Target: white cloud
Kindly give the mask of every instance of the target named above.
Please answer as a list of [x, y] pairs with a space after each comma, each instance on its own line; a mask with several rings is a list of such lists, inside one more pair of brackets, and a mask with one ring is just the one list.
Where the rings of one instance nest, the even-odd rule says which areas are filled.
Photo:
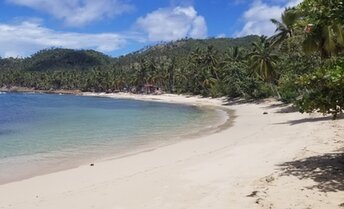
[[143, 17], [141, 17], [137, 20], [136, 25], [139, 29], [147, 34], [149, 41], [170, 41], [180, 39], [185, 37], [200, 38], [205, 38], [207, 35], [207, 27], [206, 22], [203, 16], [198, 15], [196, 10], [192, 6], [184, 7], [179, 6], [174, 8], [161, 8], [157, 10], [150, 13]]
[[[271, 23], [270, 19], [272, 18], [276, 19], [280, 19], [281, 15], [285, 8], [294, 6], [302, 2], [302, 0], [273, 0], [268, 2], [270, 3], [265, 3], [260, 0], [253, 2], [247, 12], [246, 10], [243, 16], [243, 19], [245, 23], [241, 31], [237, 32], [234, 36], [242, 36], [254, 34], [261, 35], [266, 35], [271, 36], [275, 31], [275, 25]], [[284, 4], [277, 4], [282, 2]]]
[[291, 0], [289, 1], [288, 1], [285, 7], [292, 7], [297, 5], [301, 3], [303, 0]]
[[[58, 47], [76, 49], [94, 49], [105, 53], [114, 51], [122, 48], [129, 43], [147, 43], [147, 41], [167, 41], [174, 40], [186, 37], [203, 38], [207, 37], [207, 26], [204, 18], [198, 15], [194, 8], [190, 7], [180, 7], [160, 9], [148, 14], [144, 17], [139, 18], [135, 23], [136, 29], [130, 32], [108, 33], [87, 33], [67, 32], [59, 31], [43, 26], [41, 20], [37, 20], [25, 21], [13, 24], [0, 23], [0, 57], [18, 57], [27, 56], [42, 49], [53, 47]], [[27, 2], [35, 2], [38, 0], [24, 0]], [[71, 0], [70, 5], [79, 0]], [[15, 0], [18, 1], [25, 1], [23, 0]]]
[[65, 32], [61, 32], [49, 29], [42, 26], [37, 23], [29, 22], [24, 22], [14, 25], [0, 24], [0, 56], [5, 57], [27, 56], [41, 49], [52, 47], [59, 47], [77, 49], [94, 49], [103, 52], [110, 52], [119, 49], [125, 45], [130, 37], [119, 34], [113, 33], [88, 34]]
[[89, 23], [95, 21], [105, 18], [110, 18], [132, 10], [134, 8], [130, 5], [125, 3], [120, 0], [7, 0], [8, 2], [19, 5], [28, 7], [52, 15], [56, 18], [62, 20], [69, 26], [81, 26]]

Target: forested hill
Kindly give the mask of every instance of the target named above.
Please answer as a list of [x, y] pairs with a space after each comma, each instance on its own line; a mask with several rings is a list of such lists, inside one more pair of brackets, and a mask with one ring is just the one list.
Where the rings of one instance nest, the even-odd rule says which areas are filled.
[[196, 51], [196, 49], [205, 49], [210, 46], [214, 47], [214, 49], [222, 53], [227, 52], [234, 47], [239, 47], [243, 49], [249, 49], [252, 47], [252, 43], [259, 40], [259, 36], [253, 35], [237, 38], [221, 38], [199, 39], [184, 39], [176, 41], [165, 43], [159, 44], [152, 46], [146, 47], [138, 51], [120, 57], [116, 59], [117, 64], [122, 65], [127, 65], [134, 62], [138, 62], [142, 59], [158, 57], [162, 57], [163, 56], [174, 59], [178, 62], [182, 62], [184, 60], [189, 56], [191, 52]]
[[27, 58], [12, 58], [0, 59], [0, 70], [14, 70], [37, 71], [85, 70], [91, 70], [96, 68], [101, 69], [114, 65], [119, 66], [127, 66], [144, 59], [148, 59], [165, 56], [165, 57], [172, 58], [178, 61], [186, 61], [186, 59], [190, 53], [198, 48], [205, 49], [209, 46], [213, 46], [218, 52], [226, 52], [231, 48], [237, 46], [243, 48], [247, 48], [251, 47], [252, 42], [256, 41], [260, 38], [257, 36], [246, 36], [248, 37], [236, 38], [214, 38], [202, 40], [198, 39], [184, 39], [172, 42], [159, 44], [144, 48], [140, 50], [117, 58], [113, 58], [102, 53], [92, 50], [78, 50], [54, 48], [40, 51]]
[[39, 71], [44, 71], [67, 70], [88, 70], [100, 66], [105, 66], [110, 64], [113, 62], [113, 58], [96, 51], [92, 50], [78, 50], [66, 49], [55, 48], [49, 49], [42, 50], [36, 53], [29, 57], [25, 58], [12, 58], [4, 59], [0, 60], [0, 70], [16, 70]]
[[95, 67], [100, 66], [111, 64], [112, 58], [99, 52], [92, 50], [83, 50], [61, 49], [53, 49], [49, 50], [43, 50], [38, 52], [30, 57], [27, 64], [26, 69], [29, 70], [39, 71], [52, 70], [73, 69], [74, 70], [83, 70]]

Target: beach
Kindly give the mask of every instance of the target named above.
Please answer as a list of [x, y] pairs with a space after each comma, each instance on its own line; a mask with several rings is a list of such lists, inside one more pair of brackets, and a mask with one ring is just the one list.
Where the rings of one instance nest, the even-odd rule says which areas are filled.
[[326, 117], [316, 114], [309, 115], [296, 112], [289, 106], [272, 100], [267, 100], [257, 103], [229, 102], [223, 99], [215, 99], [168, 94], [158, 95], [106, 94], [86, 93], [85, 96], [99, 96], [123, 99], [135, 99], [160, 102], [166, 102], [223, 108], [234, 110], [234, 115], [232, 125], [221, 131], [123, 157], [94, 162], [75, 168], [39, 176], [7, 184], [0, 185], [0, 209], [59, 209], [63, 208], [84, 209], [96, 208], [101, 209], [135, 209], [139, 208], [156, 209], [170, 209], [183, 208], [187, 209], [262, 208], [307, 208], [318, 209], [329, 208], [344, 208], [344, 155], [344, 120], [332, 121], [330, 117]]

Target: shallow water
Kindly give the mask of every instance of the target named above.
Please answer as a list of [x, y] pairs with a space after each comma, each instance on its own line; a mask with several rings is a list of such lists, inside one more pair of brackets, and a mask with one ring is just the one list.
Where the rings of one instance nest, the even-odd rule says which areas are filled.
[[192, 106], [141, 101], [65, 95], [7, 93], [0, 95], [0, 183], [21, 179], [42, 173], [54, 171], [122, 153], [154, 144], [160, 145], [182, 140], [185, 136], [196, 133], [205, 128], [210, 128], [208, 124], [218, 124], [223, 118], [223, 114], [218, 111], [209, 109], [202, 109]]

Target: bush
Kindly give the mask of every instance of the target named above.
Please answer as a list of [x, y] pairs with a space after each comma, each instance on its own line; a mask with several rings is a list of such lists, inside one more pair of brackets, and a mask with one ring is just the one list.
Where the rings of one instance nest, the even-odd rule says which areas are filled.
[[258, 99], [267, 98], [273, 96], [275, 96], [275, 91], [274, 93], [271, 87], [272, 84], [270, 84], [260, 81], [256, 80], [254, 84], [255, 87], [253, 87], [253, 86], [248, 89], [247, 93], [249, 97], [248, 98]]
[[286, 75], [282, 77], [281, 77], [279, 81], [279, 85], [278, 88], [281, 98], [282, 101], [288, 103], [294, 102], [299, 95], [299, 94], [296, 84], [295, 86], [295, 82], [296, 76], [290, 75]]
[[225, 91], [225, 87], [222, 81], [217, 81], [215, 82], [213, 83], [215, 84], [212, 84], [210, 89], [209, 90], [210, 96], [214, 98], [225, 96], [226, 96]]
[[304, 113], [319, 112], [325, 114], [332, 114], [334, 119], [336, 119], [337, 115], [344, 111], [344, 58], [335, 58], [327, 62], [321, 67], [311, 74], [300, 76], [296, 83], [298, 88], [302, 95], [295, 101], [295, 105], [299, 108], [300, 112]]

